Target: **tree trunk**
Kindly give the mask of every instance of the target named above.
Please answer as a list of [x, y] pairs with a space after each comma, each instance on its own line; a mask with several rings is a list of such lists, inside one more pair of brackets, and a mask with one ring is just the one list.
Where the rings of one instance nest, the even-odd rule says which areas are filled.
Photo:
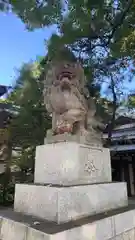
[[108, 126], [109, 126], [108, 129], [108, 136], [106, 144], [107, 144], [107, 147], [110, 147], [111, 143], [112, 136], [112, 132], [114, 128], [115, 122], [116, 113], [117, 107], [117, 98], [115, 90], [115, 85], [114, 80], [112, 75], [111, 78], [111, 87], [113, 98], [113, 111], [111, 120]]

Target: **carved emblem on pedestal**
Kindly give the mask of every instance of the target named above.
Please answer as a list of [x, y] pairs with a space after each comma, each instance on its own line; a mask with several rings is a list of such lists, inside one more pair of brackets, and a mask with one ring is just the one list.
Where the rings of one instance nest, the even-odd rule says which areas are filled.
[[98, 170], [95, 165], [93, 161], [94, 160], [88, 160], [88, 161], [85, 165], [84, 171], [88, 172], [90, 175], [92, 172], [96, 172]]

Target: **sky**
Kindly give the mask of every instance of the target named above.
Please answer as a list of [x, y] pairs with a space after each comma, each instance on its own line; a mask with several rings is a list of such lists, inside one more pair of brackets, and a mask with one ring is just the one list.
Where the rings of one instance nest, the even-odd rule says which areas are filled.
[[32, 60], [35, 60], [37, 56], [44, 56], [45, 54], [45, 44], [44, 40], [49, 38], [54, 30], [55, 29], [48, 29], [46, 28], [41, 30], [37, 30], [33, 32], [29, 32], [25, 27], [25, 26], [20, 19], [15, 16], [16, 15], [10, 14], [6, 15], [6, 14], [0, 12], [0, 84], [4, 84], [8, 86], [13, 84], [15, 80], [15, 76], [17, 75], [17, 70], [21, 67], [23, 63], [26, 63]]

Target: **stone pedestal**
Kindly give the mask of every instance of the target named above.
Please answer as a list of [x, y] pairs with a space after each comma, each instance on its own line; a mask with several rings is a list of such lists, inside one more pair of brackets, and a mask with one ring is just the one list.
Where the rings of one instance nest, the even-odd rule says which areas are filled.
[[16, 190], [14, 207], [15, 211], [34, 216], [51, 221], [59, 223], [67, 222], [71, 220], [75, 220], [84, 217], [89, 216], [107, 211], [121, 207], [127, 206], [127, 191], [125, 183], [107, 183], [105, 184], [95, 184], [79, 186], [63, 187], [57, 187], [41, 186], [21, 184], [16, 184]]
[[61, 142], [53, 144], [48, 144], [37, 147], [36, 152], [35, 173], [34, 184], [16, 184], [14, 207], [14, 211], [1, 211], [0, 224], [0, 240], [14, 240], [18, 239], [23, 240], [56, 240], [60, 239], [65, 240], [98, 240], [135, 239], [135, 212], [133, 205], [128, 206], [127, 195], [127, 188], [126, 183], [117, 183], [111, 182], [111, 171], [109, 150], [105, 148], [90, 146], [74, 142]]
[[34, 185], [20, 184], [16, 185], [14, 208], [15, 211], [58, 223], [62, 223], [78, 219], [107, 211], [121, 207], [127, 206], [127, 189], [125, 183], [111, 183], [111, 177], [110, 154], [108, 149], [104, 148], [91, 146], [73, 142], [58, 142], [60, 143], [48, 144], [37, 147], [36, 152]]
[[110, 158], [110, 154], [109, 149], [105, 148], [101, 148], [77, 143], [73, 142], [60, 142], [62, 143], [49, 144], [38, 146], [36, 150], [35, 169], [34, 182], [42, 184], [50, 184], [71, 185], [75, 185], [96, 183], [111, 182], [111, 173]]

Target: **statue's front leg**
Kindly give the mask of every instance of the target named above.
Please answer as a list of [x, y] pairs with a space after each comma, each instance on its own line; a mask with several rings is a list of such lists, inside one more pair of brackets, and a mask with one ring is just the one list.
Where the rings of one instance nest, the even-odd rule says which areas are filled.
[[54, 112], [52, 114], [52, 129], [53, 133], [55, 133], [57, 126], [58, 115]]
[[85, 111], [84, 111], [81, 109], [71, 109], [67, 112], [67, 116], [66, 116], [68, 120], [68, 121], [72, 126], [72, 134], [75, 135], [77, 134], [80, 135], [86, 134], [87, 130], [86, 131], [85, 121], [86, 115]]
[[76, 134], [81, 135], [82, 136], [87, 134], [88, 132], [85, 127], [85, 120], [81, 120], [83, 121], [79, 121], [78, 124], [78, 128]]
[[52, 116], [52, 128], [53, 134], [62, 134], [66, 132], [71, 133], [72, 131], [72, 126], [67, 120], [65, 116], [65, 113], [61, 114], [59, 114], [53, 113]]

